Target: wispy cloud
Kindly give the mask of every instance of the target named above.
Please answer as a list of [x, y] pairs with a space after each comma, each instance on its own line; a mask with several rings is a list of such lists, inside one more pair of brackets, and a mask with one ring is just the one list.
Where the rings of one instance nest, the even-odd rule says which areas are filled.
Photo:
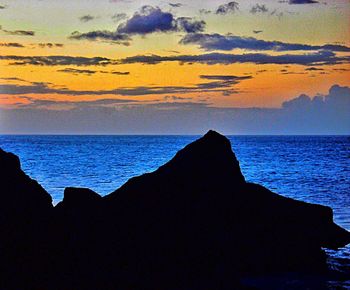
[[30, 97], [26, 96], [21, 97], [24, 102], [15, 104], [15, 107], [21, 109], [37, 109], [60, 110], [64, 110], [78, 108], [83, 109], [81, 108], [104, 107], [111, 107], [120, 105], [131, 104], [135, 104], [140, 102], [139, 100], [131, 99], [119, 99], [115, 98], [94, 100], [78, 101], [73, 100], [67, 101], [63, 101], [51, 99], [43, 99]]
[[113, 32], [105, 30], [99, 30], [97, 31], [92, 31], [85, 33], [81, 33], [77, 31], [72, 32], [70, 36], [69, 35], [69, 39], [76, 40], [91, 40], [89, 41], [99, 40], [113, 42], [113, 43], [127, 46], [130, 45], [130, 41], [131, 39], [128, 35], [123, 33]]
[[95, 70], [81, 69], [69, 68], [65, 68], [63, 69], [57, 70], [58, 72], [71, 73], [69, 74], [80, 75], [78, 74], [91, 75], [96, 73], [96, 71]]
[[65, 45], [61, 43], [38, 43], [37, 46], [39, 46], [41, 48], [61, 48]]
[[254, 14], [261, 13], [267, 13], [269, 10], [266, 6], [265, 4], [258, 4], [254, 5], [250, 10], [250, 13]]
[[217, 8], [215, 13], [220, 15], [224, 15], [235, 12], [235, 11], [239, 10], [239, 3], [234, 1], [232, 1], [226, 4], [223, 4], [221, 5]]
[[111, 17], [111, 18], [114, 22], [118, 22], [127, 18], [127, 14], [125, 13], [116, 13], [117, 14], [113, 14]]
[[30, 30], [7, 30], [2, 28], [2, 26], [0, 26], [0, 31], [1, 31], [6, 34], [10, 35], [25, 36], [34, 36], [35, 34], [35, 32]]
[[319, 1], [313, 0], [289, 0], [289, 2], [287, 3], [292, 4], [314, 4], [319, 3]]
[[[38, 82], [34, 82], [27, 84], [0, 84], [0, 95], [15, 95], [38, 94], [56, 94], [77, 96], [78, 95], [110, 95], [133, 96], [155, 95], [170, 94], [179, 94], [195, 92], [199, 93], [208, 92], [219, 92], [228, 95], [238, 92], [232, 87], [242, 81], [253, 78], [250, 76], [219, 76], [215, 75], [213, 76], [201, 76], [202, 79], [213, 80], [210, 82], [199, 83], [191, 86], [153, 86], [131, 87], [122, 87], [109, 90], [74, 90], [63, 87], [58, 87], [48, 83]], [[78, 70], [69, 68], [61, 70], [62, 72], [90, 74], [96, 73], [95, 71], [89, 70]]]
[[81, 69], [69, 68], [65, 68], [63, 69], [57, 70], [58, 72], [69, 73], [75, 75], [81, 75], [81, 74], [90, 76], [91, 75], [98, 73], [109, 74], [124, 76], [129, 75], [130, 73], [130, 72], [112, 71], [99, 70]]
[[174, 8], [178, 8], [184, 5], [180, 3], [169, 3], [170, 6]]
[[310, 68], [306, 68], [305, 71], [324, 71], [324, 69], [315, 67], [308, 67]]
[[12, 65], [27, 65], [50, 66], [63, 66], [70, 65], [83, 66], [87, 66], [94, 65], [103, 66], [111, 64], [115, 64], [117, 62], [108, 58], [102, 57], [86, 57], [76, 56], [78, 57], [72, 56], [57, 55], [51, 56], [28, 56], [6, 55], [0, 55], [0, 60], [5, 60], [14, 61], [9, 64]]
[[12, 43], [0, 43], [0, 46], [7, 47], [22, 48], [26, 47], [25, 46], [19, 43], [15, 43], [11, 42]]
[[95, 19], [95, 17], [91, 15], [83, 15], [85, 16], [81, 16], [79, 19], [80, 21], [85, 23], [88, 22], [89, 22]]

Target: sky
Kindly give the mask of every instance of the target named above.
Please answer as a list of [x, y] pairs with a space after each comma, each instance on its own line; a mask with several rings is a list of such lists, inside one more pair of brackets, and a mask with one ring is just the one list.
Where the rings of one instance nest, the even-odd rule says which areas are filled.
[[211, 128], [227, 134], [350, 134], [350, 0], [290, 0], [192, 1], [80, 0], [1, 0], [0, 5], [0, 134], [200, 134]]

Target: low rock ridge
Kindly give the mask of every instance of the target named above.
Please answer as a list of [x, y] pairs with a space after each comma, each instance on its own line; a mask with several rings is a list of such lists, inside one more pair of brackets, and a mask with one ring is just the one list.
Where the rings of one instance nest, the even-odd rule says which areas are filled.
[[117, 190], [103, 197], [87, 188], [65, 188], [63, 201], [53, 207], [48, 193], [35, 181], [29, 178], [21, 169], [18, 157], [0, 150], [0, 232], [2, 238], [0, 242], [0, 289], [55, 289], [59, 290], [88, 289], [232, 289], [246, 289], [241, 279], [250, 275], [267, 275], [292, 272], [305, 273], [328, 273], [325, 254], [322, 248], [336, 249], [350, 243], [350, 233], [333, 222], [332, 208], [306, 203], [281, 196], [259, 185], [246, 182], [228, 139], [214, 131], [210, 131], [201, 138], [183, 148], [168, 162], [155, 171], [131, 179]]

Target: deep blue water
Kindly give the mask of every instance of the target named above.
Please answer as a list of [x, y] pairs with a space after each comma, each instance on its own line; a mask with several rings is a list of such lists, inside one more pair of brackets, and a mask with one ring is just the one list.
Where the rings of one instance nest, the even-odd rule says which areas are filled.
[[[0, 147], [7, 151], [11, 151], [20, 157], [23, 170], [33, 178], [39, 181], [43, 186], [53, 197], [55, 203], [61, 200], [64, 188], [68, 186], [88, 187], [103, 195], [110, 193], [127, 181], [130, 177], [154, 170], [167, 161], [180, 149], [198, 137], [194, 136], [8, 136], [2, 135], [0, 139]], [[233, 149], [240, 163], [242, 171], [248, 181], [259, 183], [276, 192], [286, 196], [305, 201], [327, 205], [333, 208], [335, 221], [340, 225], [350, 230], [350, 136], [229, 136]], [[350, 247], [339, 253], [342, 257], [350, 258]]]

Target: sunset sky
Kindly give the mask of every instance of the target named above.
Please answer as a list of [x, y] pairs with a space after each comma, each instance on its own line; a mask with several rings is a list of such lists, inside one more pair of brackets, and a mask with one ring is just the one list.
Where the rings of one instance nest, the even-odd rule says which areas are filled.
[[[126, 110], [138, 120], [140, 111], [152, 107], [155, 112], [164, 112], [176, 109], [195, 111], [200, 107], [210, 111], [242, 108], [283, 109], [283, 103], [305, 93], [312, 102], [313, 97], [331, 95], [330, 88], [335, 85], [339, 85], [347, 100], [344, 104], [348, 105], [350, 80], [350, 1], [346, 0], [280, 0], [226, 2], [221, 0], [207, 1], [178, 1], [90, 0], [62, 1], [46, 0], [3, 0], [0, 4], [0, 61], [1, 65], [0, 76], [0, 128], [2, 133], [33, 132], [58, 132], [57, 127], [29, 127], [22, 132], [20, 121], [31, 116], [42, 124], [44, 114], [76, 112], [72, 122], [84, 122], [77, 113], [99, 108], [99, 118], [108, 118], [108, 112]], [[126, 133], [159, 132], [150, 128], [131, 131], [132, 116], [124, 130], [114, 131]], [[106, 117], [101, 116], [101, 110], [107, 110]], [[81, 127], [76, 127], [73, 131], [79, 133]], [[97, 127], [90, 132], [99, 132]], [[343, 133], [350, 129], [348, 124]]]

